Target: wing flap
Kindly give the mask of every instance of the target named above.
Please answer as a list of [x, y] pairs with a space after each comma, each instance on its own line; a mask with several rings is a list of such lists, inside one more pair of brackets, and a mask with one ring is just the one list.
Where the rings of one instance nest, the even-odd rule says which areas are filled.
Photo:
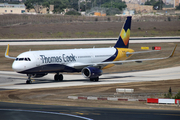
[[132, 52], [127, 52], [126, 55], [130, 55], [143, 53], [154, 52], [161, 51], [159, 50], [152, 50], [148, 51], [142, 51], [134, 52], [130, 53]]

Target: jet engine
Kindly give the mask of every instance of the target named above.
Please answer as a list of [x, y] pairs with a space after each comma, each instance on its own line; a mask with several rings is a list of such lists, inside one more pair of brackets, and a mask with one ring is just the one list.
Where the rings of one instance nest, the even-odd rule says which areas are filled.
[[102, 75], [102, 70], [99, 69], [94, 67], [86, 67], [81, 70], [83, 71], [81, 71], [83, 76], [87, 78], [97, 78]]

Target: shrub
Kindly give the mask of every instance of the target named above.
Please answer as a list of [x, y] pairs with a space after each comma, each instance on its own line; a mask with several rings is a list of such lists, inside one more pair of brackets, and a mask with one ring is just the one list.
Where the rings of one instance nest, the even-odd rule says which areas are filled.
[[64, 14], [66, 15], [81, 15], [79, 12], [75, 11], [69, 11]]
[[163, 95], [165, 96], [163, 97], [168, 98], [172, 98], [172, 91], [170, 86], [168, 93]]
[[176, 99], [180, 99], [180, 91], [172, 98]]

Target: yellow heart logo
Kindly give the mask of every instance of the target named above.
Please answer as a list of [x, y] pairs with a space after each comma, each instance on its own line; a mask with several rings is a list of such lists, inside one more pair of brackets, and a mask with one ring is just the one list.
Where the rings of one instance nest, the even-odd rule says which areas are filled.
[[123, 29], [120, 34], [121, 37], [125, 45], [127, 45], [129, 40], [130, 34], [130, 29], [126, 30], [128, 31], [126, 33], [124, 29]]

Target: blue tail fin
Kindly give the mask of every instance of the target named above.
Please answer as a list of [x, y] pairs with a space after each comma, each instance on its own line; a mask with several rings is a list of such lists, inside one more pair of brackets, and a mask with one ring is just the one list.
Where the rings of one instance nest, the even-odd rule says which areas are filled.
[[121, 31], [117, 42], [114, 47], [117, 48], [115, 47], [120, 48], [128, 48], [129, 44], [130, 31], [131, 27], [131, 18], [133, 17], [129, 16], [128, 16], [124, 25]]

